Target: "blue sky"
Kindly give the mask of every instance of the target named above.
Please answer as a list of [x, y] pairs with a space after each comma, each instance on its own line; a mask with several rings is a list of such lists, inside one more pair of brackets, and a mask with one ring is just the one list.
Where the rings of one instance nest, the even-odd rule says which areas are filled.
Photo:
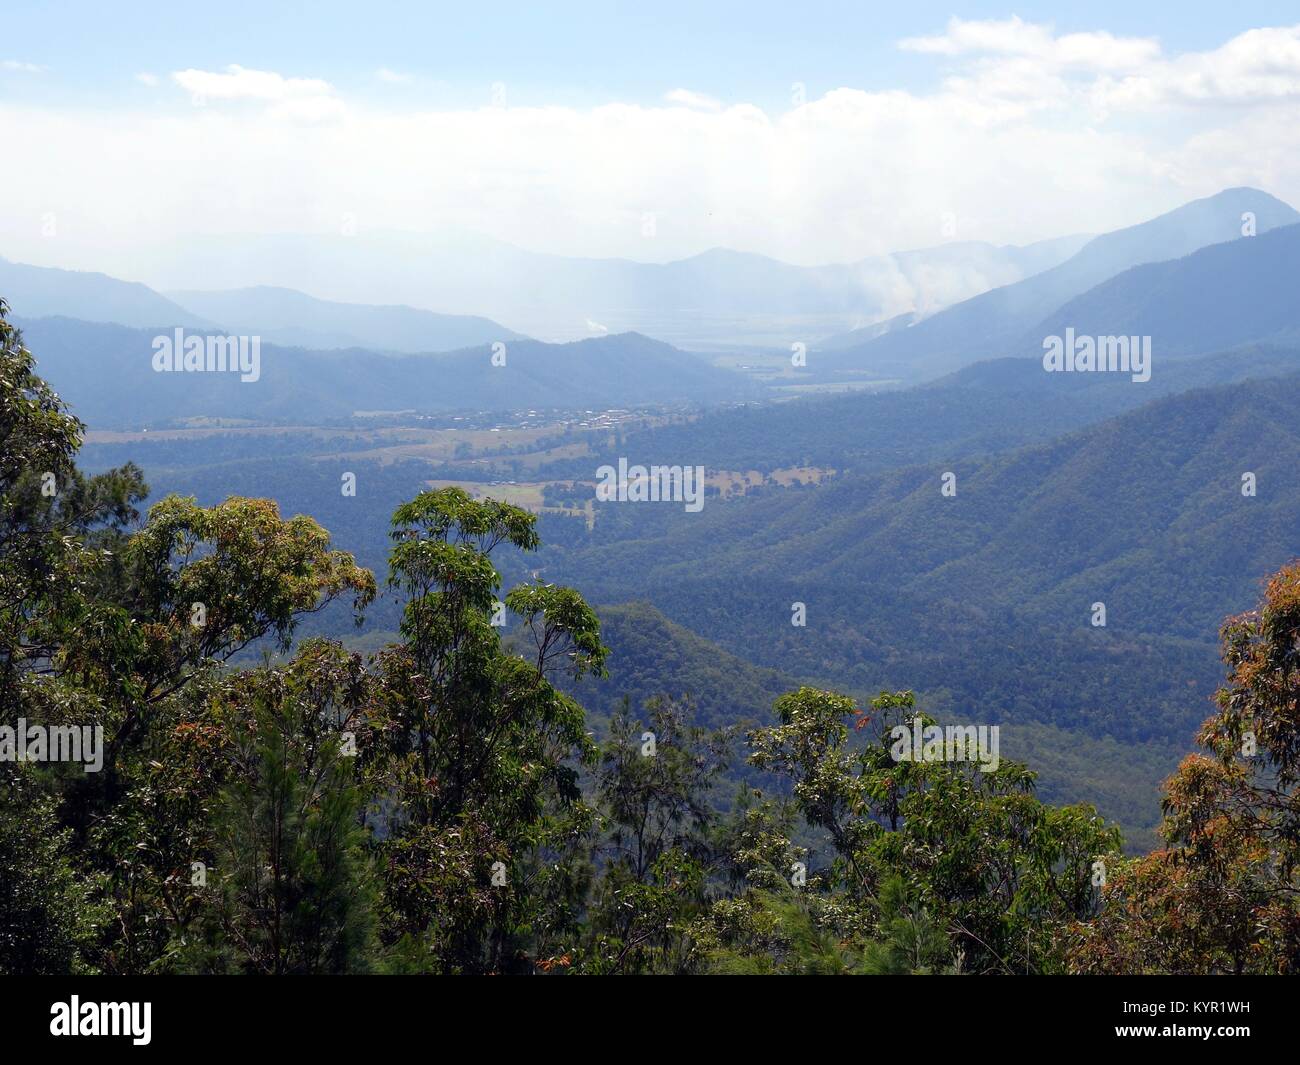
[[473, 4], [309, 4], [47, 3], [7, 0], [0, 43], [0, 136], [23, 152], [22, 166], [9, 168], [0, 202], [0, 256], [99, 270], [166, 285], [169, 266], [214, 235], [406, 231], [439, 237], [464, 230], [544, 252], [663, 261], [721, 245], [805, 264], [846, 261], [954, 240], [1020, 243], [1131, 224], [1231, 185], [1252, 185], [1300, 204], [1300, 11], [1291, 3], [942, 5], [837, 3]]

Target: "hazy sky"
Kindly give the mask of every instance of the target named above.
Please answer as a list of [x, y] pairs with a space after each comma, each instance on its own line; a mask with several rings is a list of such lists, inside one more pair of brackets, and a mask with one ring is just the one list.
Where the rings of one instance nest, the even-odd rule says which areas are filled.
[[1294, 3], [1021, 5], [850, 4], [656, 3], [652, 15], [605, 3], [561, 5], [562, 14], [520, 4], [305, 4], [277, 12], [264, 3], [180, 4], [8, 3], [0, 43], [0, 128], [6, 158], [0, 183], [0, 254], [11, 259], [131, 272], [130, 248], [243, 232], [466, 228], [543, 251], [663, 261], [721, 245], [806, 263], [840, 261], [957, 238], [1015, 242], [1127, 224], [1229, 185], [1252, 184], [1300, 204], [1300, 20]]

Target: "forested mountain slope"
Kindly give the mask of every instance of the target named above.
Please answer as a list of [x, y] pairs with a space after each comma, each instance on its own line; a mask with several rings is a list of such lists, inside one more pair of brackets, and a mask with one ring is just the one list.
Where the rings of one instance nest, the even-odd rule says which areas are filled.
[[629, 433], [619, 446], [639, 461], [704, 463], [708, 468], [767, 471], [805, 465], [866, 472], [957, 454], [975, 455], [1039, 441], [1142, 406], [1155, 398], [1195, 388], [1300, 371], [1300, 348], [1294, 344], [1260, 345], [1169, 362], [1157, 361], [1150, 381], [1136, 385], [1125, 374], [1046, 374], [1038, 358], [1005, 358], [976, 364], [926, 386], [894, 392], [799, 399], [775, 405], [748, 405], [706, 412], [698, 417]]
[[[960, 451], [941, 461], [708, 505], [697, 515], [673, 506], [602, 504], [591, 543], [545, 551], [545, 578], [573, 583], [598, 602], [644, 595], [674, 620], [752, 662], [866, 692], [906, 684], [921, 690], [938, 713], [965, 720], [1000, 720], [1011, 743], [1020, 724], [1034, 724], [1150, 752], [1170, 770], [1220, 673], [1212, 635], [1221, 620], [1257, 595], [1259, 577], [1300, 552], [1300, 376], [1189, 391], [1043, 444], [975, 460]], [[956, 496], [941, 495], [942, 474], [956, 473]], [[806, 626], [791, 624], [795, 603], [805, 604]], [[1245, 473], [1254, 473], [1257, 495], [1242, 495]], [[1106, 604], [1105, 626], [1094, 625], [1096, 603]]]

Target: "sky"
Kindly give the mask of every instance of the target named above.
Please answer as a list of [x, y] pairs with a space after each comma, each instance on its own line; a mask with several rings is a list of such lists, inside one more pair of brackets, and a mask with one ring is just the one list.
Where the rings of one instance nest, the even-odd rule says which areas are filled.
[[469, 230], [539, 251], [666, 262], [721, 245], [803, 264], [839, 262], [957, 239], [1015, 243], [1126, 226], [1227, 186], [1251, 184], [1300, 205], [1300, 11], [1294, 3], [1127, 3], [979, 5], [827, 3], [486, 4], [336, 4], [26, 3], [6, 0], [0, 48], [0, 132], [8, 156], [0, 180], [0, 257], [146, 276], [150, 247], [195, 245], [214, 234]]

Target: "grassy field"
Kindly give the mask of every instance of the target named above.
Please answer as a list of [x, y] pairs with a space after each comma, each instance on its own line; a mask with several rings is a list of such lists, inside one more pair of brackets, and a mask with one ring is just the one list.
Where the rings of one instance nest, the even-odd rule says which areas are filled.
[[[549, 485], [589, 488], [595, 493], [595, 468], [591, 480], [550, 480], [528, 477], [548, 465], [608, 453], [616, 433], [684, 419], [682, 415], [669, 417], [611, 412], [591, 412], [584, 423], [573, 420], [514, 426], [460, 428], [407, 426], [326, 425], [280, 426], [252, 425], [227, 426], [209, 425], [154, 431], [88, 431], [87, 444], [119, 445], [140, 442], [171, 443], [292, 436], [307, 443], [305, 455], [320, 462], [376, 462], [383, 466], [412, 461], [427, 463], [432, 474], [446, 464], [476, 470], [471, 479], [429, 478], [429, 487], [459, 486], [476, 499], [494, 498], [535, 511], [585, 516], [590, 527], [597, 513], [593, 502], [547, 506], [544, 489]], [[818, 483], [835, 474], [834, 470], [810, 466], [781, 469], [765, 475], [755, 470], [706, 470], [705, 484], [725, 497], [741, 496], [761, 487]]]

